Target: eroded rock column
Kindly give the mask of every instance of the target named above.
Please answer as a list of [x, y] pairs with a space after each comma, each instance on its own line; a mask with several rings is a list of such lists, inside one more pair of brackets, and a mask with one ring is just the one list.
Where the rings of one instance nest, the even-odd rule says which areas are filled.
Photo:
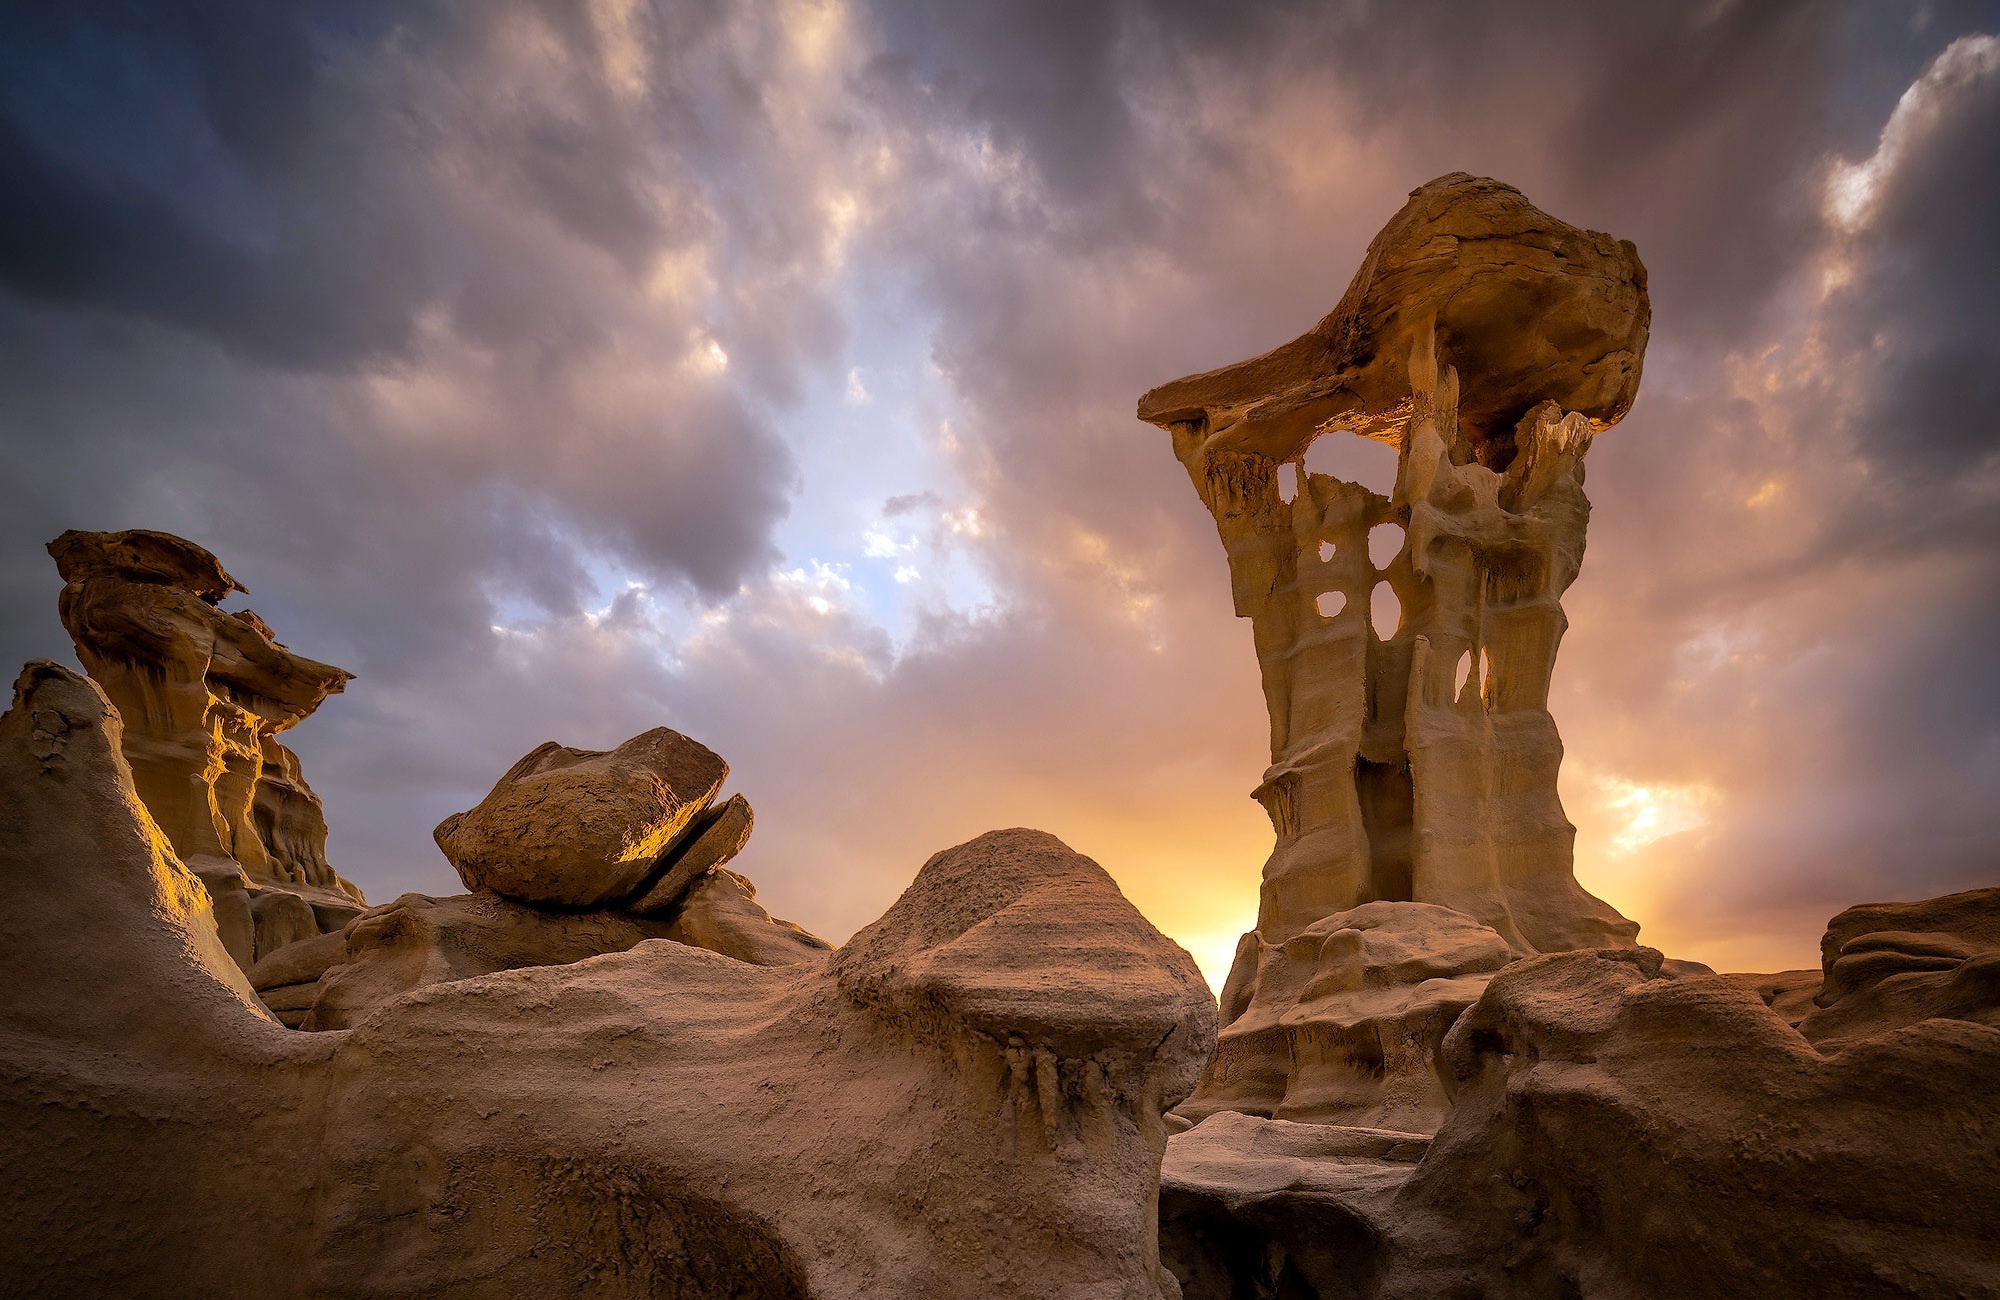
[[347, 671], [291, 653], [253, 611], [223, 612], [217, 604], [241, 586], [207, 550], [172, 535], [144, 530], [104, 533], [71, 530], [48, 545], [65, 583], [58, 609], [82, 664], [116, 706], [123, 721], [122, 749], [141, 799], [180, 859], [210, 888], [223, 941], [241, 965], [294, 940], [347, 924], [365, 905], [362, 892], [327, 865], [324, 816], [292, 753], [277, 738], [350, 680]]
[[[1422, 187], [1379, 235], [1338, 308], [1309, 333], [1259, 358], [1164, 385], [1141, 400], [1139, 416], [1166, 429], [1225, 546], [1236, 614], [1251, 621], [1271, 730], [1271, 764], [1253, 794], [1269, 813], [1277, 840], [1263, 873], [1257, 928], [1242, 939], [1223, 997], [1219, 1053], [1192, 1105], [1377, 1124], [1438, 1114], [1433, 1100], [1326, 1104], [1326, 1098], [1422, 1094], [1377, 1086], [1391, 1059], [1417, 1071], [1449, 1025], [1463, 988], [1422, 1018], [1423, 1051], [1409, 1051], [1410, 1017], [1367, 1010], [1403, 978], [1486, 979], [1494, 964], [1387, 961], [1348, 968], [1348, 912], [1372, 906], [1435, 905], [1459, 914], [1517, 957], [1578, 948], [1631, 946], [1638, 929], [1573, 878], [1573, 832], [1556, 791], [1562, 744], [1546, 703], [1565, 620], [1560, 599], [1580, 569], [1589, 517], [1582, 463], [1592, 437], [1631, 407], [1650, 319], [1643, 270], [1631, 245], [1547, 217], [1509, 186], [1456, 173]], [[1313, 440], [1350, 432], [1398, 447], [1397, 477], [1389, 496], [1304, 468]], [[1395, 923], [1373, 912], [1363, 929], [1389, 924], [1415, 949], [1457, 929], [1418, 913]], [[1401, 606], [1397, 626], [1376, 628], [1370, 612], [1383, 583]], [[1370, 557], [1370, 533], [1389, 525], [1402, 533], [1392, 557]]]

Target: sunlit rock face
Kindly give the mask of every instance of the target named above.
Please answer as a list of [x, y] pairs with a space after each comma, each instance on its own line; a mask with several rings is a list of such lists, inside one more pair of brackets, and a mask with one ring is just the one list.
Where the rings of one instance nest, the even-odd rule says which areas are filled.
[[59, 614], [89, 675], [107, 692], [124, 721], [124, 749], [139, 795], [177, 854], [209, 886], [222, 939], [240, 966], [302, 936], [342, 926], [366, 906], [361, 891], [327, 864], [324, 814], [293, 753], [276, 739], [346, 685], [350, 673], [290, 652], [254, 612], [224, 613], [216, 605], [241, 586], [206, 549], [169, 534], [142, 530], [108, 533], [70, 530], [48, 545], [64, 581]]
[[[1251, 362], [1168, 384], [1141, 399], [1140, 416], [1164, 427], [1224, 542], [1236, 612], [1251, 621], [1270, 721], [1272, 763], [1257, 791], [1278, 838], [1263, 874], [1257, 930], [1243, 940], [1223, 996], [1225, 1046], [1194, 1105], [1213, 1095], [1254, 1114], [1283, 1114], [1299, 1076], [1229, 1045], [1238, 1021], [1259, 1002], [1266, 955], [1329, 916], [1372, 903], [1429, 903], [1454, 910], [1498, 935], [1514, 955], [1633, 944], [1638, 927], [1580, 888], [1573, 875], [1573, 833], [1556, 792], [1562, 745], [1546, 702], [1565, 619], [1560, 600], [1581, 566], [1589, 514], [1582, 464], [1593, 434], [1625, 414], [1636, 392], [1649, 320], [1645, 275], [1632, 246], [1543, 215], [1511, 187], [1455, 173], [1421, 188], [1381, 234], [1339, 308], [1308, 335]], [[1390, 496], [1303, 469], [1304, 451], [1315, 437], [1355, 430], [1399, 446], [1397, 478]], [[1401, 611], [1393, 626], [1377, 627], [1371, 615], [1384, 585]], [[1392, 556], [1370, 556], [1370, 534], [1381, 528], [1400, 535]]]
[[1572, 226], [1536, 209], [1517, 189], [1494, 180], [1454, 172], [1422, 186], [1378, 234], [1338, 306], [1308, 333], [1259, 357], [1160, 386], [1140, 399], [1139, 418], [1162, 427], [1197, 422], [1216, 446], [1285, 463], [1330, 426], [1397, 445], [1403, 437], [1415, 392], [1429, 381], [1407, 368], [1415, 346], [1435, 346], [1438, 359], [1458, 371], [1467, 384], [1459, 413], [1464, 439], [1482, 462], [1499, 469], [1512, 457], [1511, 441], [1523, 415], [1546, 400], [1583, 415], [1600, 431], [1624, 417], [1636, 397], [1650, 324], [1646, 274], [1632, 243]]
[[[207, 897], [136, 798], [114, 708], [88, 680], [50, 663], [24, 672], [0, 730], [0, 870], [0, 1120], [8, 1177], [0, 1180], [0, 1273], [7, 1295], [518, 1296], [573, 1295], [852, 1300], [886, 1297], [1159, 1300], [1179, 1294], [1157, 1255], [1157, 1188], [1170, 1108], [1190, 1091], [1214, 1043], [1215, 1006], [1193, 961], [1143, 919], [1098, 865], [1034, 830], [997, 831], [931, 858], [893, 908], [839, 952], [764, 966], [662, 939], [581, 961], [431, 983], [394, 996], [341, 1032], [298, 1034], [271, 1022], [218, 942]], [[747, 894], [703, 879], [703, 925], [723, 928]], [[289, 948], [297, 976], [310, 970], [328, 936]]]

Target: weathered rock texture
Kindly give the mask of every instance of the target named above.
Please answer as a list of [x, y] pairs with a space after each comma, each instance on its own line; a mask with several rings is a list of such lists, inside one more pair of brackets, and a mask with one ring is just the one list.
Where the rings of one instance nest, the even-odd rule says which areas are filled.
[[1822, 941], [1823, 983], [1798, 1026], [1803, 1035], [1826, 1050], [1845, 1042], [1933, 1018], [1954, 1019], [2000, 1027], [2000, 888], [1989, 887], [1913, 903], [1874, 903], [1851, 908], [1832, 919]]
[[795, 926], [773, 918], [754, 902], [754, 888], [742, 877], [723, 871], [702, 882], [673, 917], [640, 917], [609, 908], [570, 913], [545, 910], [489, 892], [443, 897], [409, 894], [366, 912], [337, 935], [317, 937], [278, 951], [249, 969], [250, 982], [281, 1023], [313, 1031], [349, 1028], [392, 999], [417, 988], [510, 970], [566, 964], [629, 949], [649, 939], [669, 939], [758, 965], [784, 965], [824, 956], [831, 946]]
[[526, 902], [568, 907], [601, 907], [632, 897], [658, 869], [662, 855], [703, 815], [728, 775], [728, 765], [703, 745], [667, 728], [655, 728], [609, 751], [585, 751], [547, 741], [514, 765], [475, 809], [447, 818], [434, 831], [436, 842], [471, 889], [488, 889]]
[[1191, 1088], [1214, 1039], [1214, 1005], [1192, 961], [1134, 911], [1099, 867], [1036, 831], [996, 832], [933, 858], [890, 912], [837, 954], [767, 967], [660, 940], [589, 960], [438, 983], [391, 1000], [349, 1031], [297, 1035], [267, 1020], [215, 937], [205, 899], [135, 797], [112, 710], [87, 680], [46, 664], [30, 669], [0, 727], [0, 867], [10, 885], [0, 909], [0, 1158], [0, 1276], [18, 1297], [131, 1294], [296, 1296], [1069, 1297], [1148, 1300], [1174, 1293], [1158, 1270], [1156, 1193], [1168, 1108]]
[[1249, 1001], [1222, 1007], [1227, 1024], [1199, 1094], [1177, 1112], [1192, 1121], [1223, 1110], [1371, 1128], [1431, 1132], [1450, 1111], [1449, 1098], [1437, 1066], [1437, 1050], [1458, 1016], [1479, 998], [1492, 974], [1519, 956], [1497, 932], [1456, 911], [1430, 904], [1378, 901], [1322, 919], [1279, 945], [1260, 945], [1253, 977], [1231, 986]]
[[677, 907], [697, 880], [736, 857], [746, 843], [753, 827], [753, 811], [745, 798], [738, 793], [718, 808], [709, 809], [678, 841], [662, 854], [653, 879], [626, 905], [629, 910], [644, 914], [657, 914]]
[[1163, 1251], [1192, 1300], [1269, 1296], [1415, 1300], [1419, 1297], [1767, 1297], [1999, 1295], [2000, 1152], [1991, 1090], [2000, 1078], [2000, 1027], [1970, 1019], [1932, 1017], [1844, 1040], [1836, 1051], [1816, 1050], [1751, 990], [1722, 975], [1671, 977], [1648, 948], [1541, 956], [1508, 966], [1450, 1032], [1443, 1054], [1457, 1105], [1427, 1148], [1225, 1113], [1173, 1138], [1163, 1174]]
[[830, 944], [790, 922], [775, 918], [756, 902], [756, 891], [750, 880], [725, 868], [714, 868], [695, 882], [676, 909], [666, 935], [670, 938], [757, 965], [783, 965], [813, 959], [831, 948]]
[[444, 819], [434, 836], [474, 893], [441, 898], [411, 893], [361, 915], [345, 928], [338, 945], [298, 932], [296, 950], [258, 947], [264, 955], [250, 971], [252, 984], [284, 1025], [312, 1031], [348, 1028], [386, 1003], [416, 988], [510, 970], [570, 963], [629, 949], [650, 938], [671, 939], [757, 965], [783, 965], [821, 957], [831, 945], [763, 910], [749, 881], [719, 866], [740, 851], [753, 825], [750, 804], [740, 795], [713, 806], [728, 767], [705, 746], [661, 727], [607, 751], [584, 751], [546, 742], [512, 767], [478, 808]]
[[1460, 413], [1463, 440], [1493, 468], [1505, 468], [1520, 421], [1544, 400], [1583, 415], [1600, 431], [1625, 416], [1636, 396], [1651, 321], [1645, 272], [1632, 243], [1571, 226], [1537, 210], [1517, 189], [1493, 180], [1455, 172], [1421, 187], [1376, 237], [1338, 307], [1308, 333], [1257, 358], [1162, 385], [1140, 399], [1139, 417], [1155, 425], [1199, 424], [1218, 449], [1254, 453], [1274, 462], [1294, 460], [1328, 426], [1399, 445], [1411, 413], [1411, 394], [1429, 379], [1406, 368], [1415, 346], [1428, 347], [1434, 330], [1439, 360], [1467, 378]]
[[[1141, 399], [1140, 416], [1164, 427], [1225, 543], [1236, 613], [1251, 620], [1271, 725], [1272, 764], [1256, 792], [1278, 836], [1264, 873], [1257, 928], [1241, 945], [1226, 991], [1222, 1069], [1253, 1074], [1229, 1017], [1253, 1005], [1267, 955], [1325, 918], [1375, 901], [1437, 903], [1495, 931], [1516, 955], [1633, 943], [1638, 927], [1580, 888], [1572, 872], [1573, 831], [1556, 793], [1561, 744], [1546, 699], [1565, 619], [1559, 599], [1579, 572], [1588, 517], [1582, 466], [1593, 432], [1622, 416], [1635, 394], [1649, 317], [1644, 271], [1630, 245], [1546, 217], [1508, 186], [1456, 174], [1423, 186], [1377, 239], [1341, 306], [1310, 334], [1262, 358], [1165, 386]], [[1400, 446], [1392, 495], [1303, 470], [1305, 446], [1328, 429], [1354, 429]], [[1195, 1106], [1229, 1093], [1260, 1113], [1279, 1113], [1288, 1097], [1209, 1079]], [[1376, 588], [1386, 583], [1401, 608], [1398, 626], [1384, 638], [1369, 618]], [[1382, 526], [1401, 530], [1401, 549], [1383, 566], [1370, 559], [1369, 533]], [[1291, 463], [1300, 485], [1289, 501], [1281, 494], [1279, 469]]]
[[211, 888], [224, 942], [240, 965], [247, 968], [268, 943], [290, 942], [303, 925], [300, 903], [312, 911], [316, 930], [338, 929], [365, 907], [361, 891], [328, 866], [321, 803], [304, 781], [296, 756], [276, 739], [351, 679], [346, 671], [293, 654], [253, 612], [223, 613], [216, 603], [241, 587], [205, 549], [170, 534], [140, 530], [103, 534], [72, 530], [48, 545], [64, 581], [58, 609], [81, 662], [115, 704], [123, 720], [123, 746], [139, 796], [181, 859]]

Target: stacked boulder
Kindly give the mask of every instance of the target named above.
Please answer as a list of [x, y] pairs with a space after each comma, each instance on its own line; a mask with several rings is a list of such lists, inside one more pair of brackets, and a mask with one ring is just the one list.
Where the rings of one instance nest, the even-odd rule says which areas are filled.
[[283, 1023], [308, 1030], [348, 1028], [377, 1007], [414, 988], [513, 969], [564, 964], [631, 948], [648, 939], [671, 939], [756, 965], [779, 966], [819, 957], [830, 945], [763, 910], [749, 881], [724, 867], [746, 844], [754, 816], [741, 794], [717, 802], [729, 766], [707, 747], [668, 728], [655, 728], [608, 751], [581, 750], [549, 741], [512, 766], [477, 806], [442, 821], [433, 836], [472, 894], [439, 898], [410, 893], [362, 915], [340, 935], [313, 939], [274, 953], [249, 972], [253, 986]]

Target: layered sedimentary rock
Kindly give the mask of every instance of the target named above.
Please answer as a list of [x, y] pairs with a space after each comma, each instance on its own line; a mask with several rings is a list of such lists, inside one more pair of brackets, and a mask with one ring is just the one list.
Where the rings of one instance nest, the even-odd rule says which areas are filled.
[[311, 1031], [349, 1028], [386, 1003], [417, 988], [510, 970], [565, 964], [626, 950], [650, 939], [669, 939], [758, 965], [782, 965], [822, 957], [831, 946], [794, 925], [774, 919], [754, 902], [754, 888], [740, 876], [720, 871], [670, 917], [642, 917], [610, 908], [568, 913], [537, 908], [488, 891], [445, 897], [409, 894], [368, 911], [338, 934], [307, 940], [259, 961], [248, 973], [252, 985], [283, 1024]]
[[[337, 929], [365, 907], [361, 891], [327, 865], [321, 805], [277, 735], [301, 721], [351, 678], [346, 671], [296, 655], [251, 611], [224, 613], [216, 604], [242, 587], [205, 549], [172, 535], [142, 530], [108, 533], [69, 531], [48, 545], [65, 583], [58, 609], [82, 663], [123, 717], [123, 746], [140, 797], [180, 858], [209, 886], [225, 942], [242, 967], [264, 953], [261, 942], [289, 942], [300, 927], [299, 903], [311, 910], [318, 930]], [[288, 894], [289, 904], [265, 896]]]
[[436, 983], [393, 1000], [347, 1032], [295, 1035], [267, 1019], [215, 936], [206, 899], [135, 796], [109, 703], [90, 682], [52, 664], [25, 673], [0, 729], [0, 866], [11, 885], [0, 913], [0, 1127], [9, 1177], [0, 1181], [0, 1272], [15, 1295], [140, 1294], [789, 1297], [1167, 1297], [1154, 1238], [1166, 1109], [1190, 1089], [1214, 1039], [1214, 1005], [1192, 961], [1134, 911], [1099, 867], [1036, 831], [1000, 831], [932, 858], [891, 911], [841, 951], [787, 966], [757, 966], [677, 943], [651, 942], [591, 960]]
[[1193, 1121], [1222, 1110], [1274, 1115], [1280, 1119], [1406, 1131], [1433, 1132], [1451, 1107], [1436, 1061], [1437, 1050], [1458, 1016], [1479, 998], [1492, 974], [1519, 956], [1497, 932], [1458, 912], [1432, 904], [1378, 901], [1324, 918], [1280, 944], [1260, 947], [1257, 969], [1231, 987], [1248, 1000], [1222, 1008], [1227, 1027], [1200, 1093], [1177, 1113]]
[[739, 794], [704, 814], [669, 851], [663, 854], [651, 881], [624, 906], [640, 914], [658, 914], [678, 907], [696, 881], [734, 858], [742, 850], [753, 828], [754, 816], [747, 800]]
[[[1588, 519], [1582, 463], [1594, 432], [1621, 418], [1635, 396], [1649, 320], [1644, 272], [1631, 245], [1548, 218], [1508, 186], [1455, 173], [1421, 188], [1382, 232], [1337, 310], [1307, 335], [1263, 357], [1160, 387], [1140, 401], [1140, 416], [1164, 428], [1224, 541], [1236, 613], [1251, 620], [1270, 721], [1272, 762], [1255, 794], [1270, 816], [1278, 841], [1264, 870], [1257, 927], [1242, 942], [1224, 996], [1224, 1047], [1200, 1095], [1265, 1115], [1284, 1112], [1298, 1076], [1243, 1044], [1233, 1018], [1258, 1002], [1257, 983], [1275, 951], [1325, 918], [1374, 902], [1436, 903], [1496, 932], [1515, 955], [1632, 944], [1638, 928], [1578, 886], [1572, 870], [1573, 834], [1556, 792], [1561, 743], [1546, 700], [1565, 619], [1560, 600], [1580, 568]], [[1397, 444], [1397, 480], [1389, 496], [1303, 469], [1312, 439], [1343, 429]], [[1400, 606], [1399, 624], [1384, 636], [1369, 615], [1383, 584]], [[1388, 528], [1401, 542], [1385, 564], [1370, 557], [1370, 534]], [[1376, 1027], [1386, 1044], [1403, 1032], [1394, 1018]], [[1299, 486], [1287, 499], [1279, 478], [1289, 465]]]
[[1673, 1297], [1980, 1296], [2000, 1294], [1991, 1224], [2000, 1221], [2000, 1145], [1991, 1140], [2000, 1040], [1990, 997], [1983, 1018], [1926, 1018], [1815, 1048], [1750, 989], [1723, 975], [1674, 976], [1648, 948], [1541, 956], [1508, 966], [1450, 1032], [1442, 1056], [1457, 1105], [1434, 1139], [1370, 1143], [1350, 1130], [1315, 1128], [1225, 1112], [1172, 1139], [1162, 1178], [1163, 1252], [1192, 1300], [1279, 1295], [1404, 1300], [1444, 1295]]
[[1822, 942], [1822, 982], [1798, 1027], [1803, 1035], [1826, 1050], [1853, 1038], [1864, 1037], [1934, 1018], [1962, 1020], [2000, 1028], [2000, 888], [1985, 888], [1914, 903], [1874, 903], [1851, 908], [1832, 919]]

